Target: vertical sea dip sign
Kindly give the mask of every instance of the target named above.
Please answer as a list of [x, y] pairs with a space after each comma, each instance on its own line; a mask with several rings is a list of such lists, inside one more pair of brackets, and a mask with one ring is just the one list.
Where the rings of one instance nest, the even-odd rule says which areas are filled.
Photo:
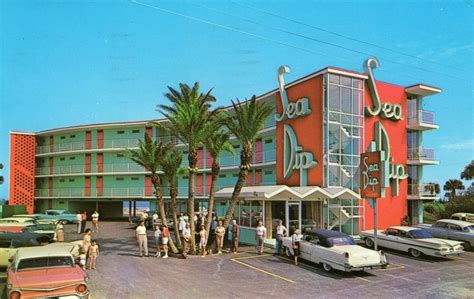
[[384, 186], [384, 173], [385, 169], [381, 159], [382, 155], [382, 151], [376, 151], [372, 152], [366, 152], [361, 155], [360, 168], [360, 181], [361, 197], [364, 198], [376, 199], [384, 196], [382, 191]]

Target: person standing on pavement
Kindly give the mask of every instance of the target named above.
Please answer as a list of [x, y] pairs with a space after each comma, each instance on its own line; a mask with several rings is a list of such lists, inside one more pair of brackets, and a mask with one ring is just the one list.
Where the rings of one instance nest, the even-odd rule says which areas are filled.
[[56, 240], [59, 242], [64, 242], [64, 226], [62, 221], [58, 221], [56, 225], [55, 231], [56, 233]]
[[91, 245], [91, 229], [86, 229], [83, 236], [82, 247], [82, 248], [86, 254], [86, 263], [85, 265], [87, 269], [87, 262], [89, 259], [89, 249]]
[[201, 225], [201, 229], [199, 233], [200, 238], [199, 243], [199, 245], [201, 253], [201, 257], [205, 257], [206, 253], [206, 246], [207, 242], [206, 235], [207, 237], [207, 232], [205, 228], [205, 225]]
[[93, 232], [98, 233], [99, 231], [98, 220], [99, 222], [99, 213], [95, 210], [93, 214], [91, 216], [93, 227]]
[[156, 210], [152, 216], [153, 225], [154, 227], [158, 226], [158, 217], [159, 219], [158, 213]]
[[275, 254], [280, 256], [282, 247], [283, 239], [288, 233], [288, 231], [284, 225], [282, 225], [282, 220], [278, 220], [278, 224], [276, 228], [276, 249]]
[[220, 222], [219, 220], [217, 228], [215, 229], [216, 241], [218, 254], [222, 254], [222, 250], [224, 239], [225, 231], [226, 231], [221, 220]]
[[292, 241], [292, 245], [294, 254], [294, 259], [295, 265], [298, 265], [298, 256], [300, 256], [300, 241], [302, 240], [302, 236], [300, 230], [298, 229], [296, 229], [294, 233], [291, 237]]
[[233, 254], [237, 254], [238, 250], [239, 236], [239, 227], [236, 220], [234, 218], [232, 221], [232, 252]]
[[186, 221], [184, 220], [184, 216], [180, 216], [179, 220], [178, 229], [179, 231], [179, 235], [182, 236], [183, 229], [184, 229], [186, 225]]
[[182, 232], [182, 237], [183, 241], [182, 242], [183, 246], [183, 250], [182, 257], [186, 259], [190, 249], [191, 243], [191, 235], [190, 224], [188, 223], [186, 223], [186, 225]]
[[85, 210], [81, 215], [81, 232], [85, 232], [87, 220], [87, 213]]
[[168, 258], [168, 244], [170, 236], [170, 233], [168, 228], [166, 224], [165, 224], [161, 226], [162, 236], [162, 242], [163, 254], [164, 252], [163, 258]]
[[82, 216], [81, 212], [78, 211], [77, 215], [76, 213], [77, 225], [77, 233], [80, 234], [81, 234], [82, 230], [82, 224], [81, 226]]
[[140, 221], [139, 225], [136, 229], [136, 239], [139, 247], [140, 257], [143, 257], [143, 251], [148, 258], [148, 246], [147, 233], [144, 221]]
[[161, 231], [159, 226], [157, 225], [155, 225], [155, 229], [154, 233], [156, 250], [157, 250], [155, 257], [161, 257], [161, 246], [163, 242], [162, 237], [162, 231]]
[[267, 233], [266, 229], [263, 225], [262, 221], [260, 220], [259, 219], [258, 224], [256, 230], [256, 237], [255, 235], [256, 243], [256, 253], [261, 254], [263, 253], [264, 241], [266, 238]]

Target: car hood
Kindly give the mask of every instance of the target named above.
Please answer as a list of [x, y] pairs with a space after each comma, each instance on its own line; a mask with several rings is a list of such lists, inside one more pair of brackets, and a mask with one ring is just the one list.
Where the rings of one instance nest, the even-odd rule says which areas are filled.
[[444, 246], [456, 246], [462, 244], [462, 242], [450, 240], [435, 238], [427, 238], [425, 239], [415, 239], [416, 241], [421, 242], [426, 244]]
[[83, 282], [87, 275], [78, 265], [73, 267], [40, 269], [34, 270], [26, 270], [14, 272], [10, 271], [8, 275], [10, 282], [14, 288], [33, 288], [44, 289], [55, 288], [63, 286], [67, 286], [73, 284]]

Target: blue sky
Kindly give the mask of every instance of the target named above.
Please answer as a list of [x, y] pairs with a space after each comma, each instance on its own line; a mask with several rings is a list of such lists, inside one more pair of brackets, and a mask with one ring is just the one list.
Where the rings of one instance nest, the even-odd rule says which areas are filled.
[[[405, 86], [421, 82], [441, 87], [444, 92], [425, 100], [425, 110], [435, 111], [440, 130], [427, 132], [424, 139], [425, 146], [435, 149], [440, 166], [425, 167], [425, 180], [443, 183], [450, 178], [457, 178], [464, 167], [474, 156], [473, 84], [474, 30], [472, 25], [474, 4], [473, 0], [457, 1], [302, 1], [295, 5], [293, 1], [167, 1], [137, 0], [149, 7], [128, 1], [40, 1], [2, 0], [0, 6], [0, 159], [7, 167], [1, 172], [7, 181], [0, 188], [0, 198], [8, 198], [9, 130], [34, 131], [79, 124], [150, 119], [160, 116], [154, 111], [156, 104], [165, 102], [162, 95], [168, 85], [176, 86], [178, 82], [200, 82], [204, 89], [213, 88], [220, 104], [225, 105], [234, 99], [263, 93], [277, 87], [276, 72], [279, 65], [287, 64], [293, 71], [287, 77], [288, 82], [329, 65], [362, 72], [362, 63], [370, 54], [378, 57], [381, 65], [375, 72], [376, 79]], [[331, 46], [326, 43], [333, 43], [353, 51]], [[353, 39], [370, 43], [381, 47], [358, 42]], [[178, 14], [165, 13], [161, 8]], [[326, 31], [337, 32], [339, 36]]]

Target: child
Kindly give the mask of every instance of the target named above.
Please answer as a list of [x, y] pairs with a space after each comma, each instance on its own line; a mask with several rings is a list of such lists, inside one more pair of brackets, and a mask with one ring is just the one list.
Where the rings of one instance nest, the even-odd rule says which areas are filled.
[[161, 257], [161, 246], [160, 246], [162, 243], [162, 233], [159, 226], [157, 224], [155, 227], [154, 238], [155, 236], [155, 243], [157, 252], [155, 256], [156, 258]]
[[207, 232], [204, 225], [201, 225], [201, 229], [199, 233], [200, 239], [200, 240], [199, 244], [201, 252], [201, 257], [205, 257], [206, 253], [206, 246], [207, 242], [206, 235], [207, 237]]
[[81, 268], [85, 269], [86, 263], [86, 253], [84, 249], [81, 249], [79, 257], [79, 264], [81, 267]]
[[90, 269], [96, 269], [96, 260], [99, 255], [99, 247], [96, 240], [93, 240], [91, 245], [89, 249], [90, 267]]

